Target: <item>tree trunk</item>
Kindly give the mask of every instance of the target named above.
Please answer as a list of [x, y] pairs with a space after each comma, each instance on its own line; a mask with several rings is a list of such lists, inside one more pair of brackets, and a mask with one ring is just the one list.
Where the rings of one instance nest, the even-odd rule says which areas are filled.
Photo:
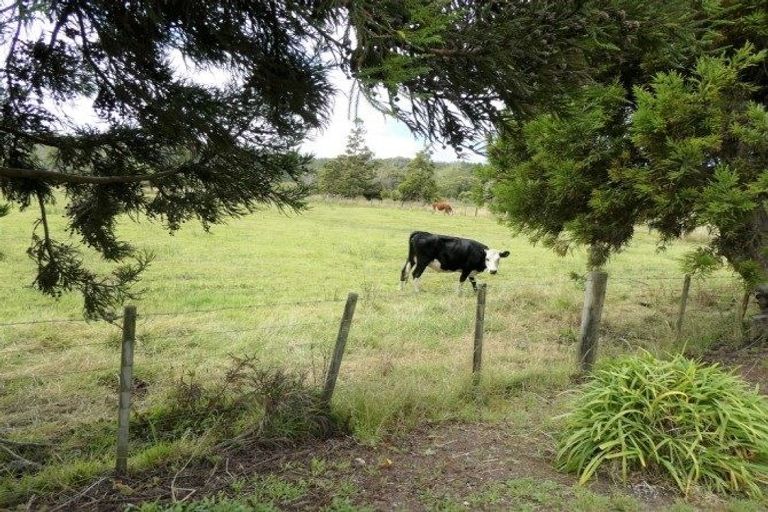
[[[736, 235], [735, 240], [730, 237], [721, 237], [718, 244], [718, 250], [739, 273], [750, 283], [751, 289], [745, 291], [749, 294], [743, 299], [739, 315], [739, 322], [742, 322], [751, 297], [755, 297], [761, 309], [760, 313], [750, 319], [750, 327], [748, 335], [749, 339], [768, 339], [768, 295], [760, 293], [760, 290], [768, 290], [768, 213], [764, 204], [753, 212], [751, 221], [745, 231]], [[758, 266], [758, 271], [762, 274], [755, 283], [754, 268], [754, 263]]]
[[764, 277], [763, 281], [768, 281], [768, 213], [764, 204], [754, 212], [752, 224], [753, 230], [753, 235], [748, 245], [749, 257], [760, 264]]

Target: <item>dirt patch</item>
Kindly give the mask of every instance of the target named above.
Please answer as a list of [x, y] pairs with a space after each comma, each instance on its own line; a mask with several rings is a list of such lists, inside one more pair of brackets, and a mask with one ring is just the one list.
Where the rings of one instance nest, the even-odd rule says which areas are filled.
[[[161, 468], [121, 480], [103, 479], [81, 489], [57, 496], [48, 506], [82, 510], [116, 510], [146, 501], [170, 502], [196, 500], [208, 495], [238, 496], [272, 492], [266, 497], [282, 510], [314, 510], [333, 509], [341, 498], [350, 504], [367, 506], [377, 510], [429, 510], [458, 508], [464, 510], [507, 510], [514, 505], [508, 496], [490, 496], [490, 491], [521, 479], [531, 484], [531, 501], [540, 504], [535, 510], [557, 510], [561, 508], [534, 493], [560, 493], [566, 501], [574, 496], [576, 482], [573, 476], [560, 473], [551, 465], [553, 440], [544, 432], [522, 432], [502, 423], [453, 424], [425, 425], [406, 436], [388, 439], [375, 446], [364, 446], [349, 438], [316, 442], [298, 449], [249, 448], [238, 453], [227, 453], [190, 464]], [[589, 490], [603, 496], [629, 495], [640, 501], [646, 510], [656, 510], [675, 501], [676, 495], [661, 487], [641, 482], [618, 484], [603, 480], [591, 485]], [[300, 496], [291, 496], [289, 492], [264, 490], [266, 481], [301, 487]]]
[[749, 344], [737, 347], [731, 344], [720, 344], [716, 345], [706, 352], [702, 359], [707, 362], [720, 364], [727, 369], [733, 369], [747, 382], [758, 385], [760, 394], [768, 395], [768, 346], [761, 344]]

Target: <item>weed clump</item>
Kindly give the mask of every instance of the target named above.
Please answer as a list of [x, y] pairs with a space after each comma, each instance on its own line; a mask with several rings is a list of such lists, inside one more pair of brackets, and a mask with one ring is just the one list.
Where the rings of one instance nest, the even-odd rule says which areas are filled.
[[263, 366], [256, 357], [232, 357], [232, 363], [220, 379], [202, 381], [192, 373], [179, 380], [163, 406], [143, 413], [133, 431], [135, 435], [150, 440], [173, 439], [189, 435], [213, 434], [227, 445], [245, 440], [269, 443], [331, 437], [343, 431], [344, 424], [321, 399], [319, 392], [307, 384], [305, 375], [278, 368]]
[[239, 389], [244, 396], [252, 399], [263, 409], [263, 415], [258, 425], [253, 431], [259, 438], [267, 440], [301, 440], [309, 438], [328, 438], [341, 433], [346, 430], [345, 422], [334, 414], [322, 398], [319, 390], [307, 385], [305, 375], [288, 371], [281, 368], [262, 368], [254, 358], [235, 359], [235, 365], [227, 374], [226, 380]]
[[689, 493], [695, 485], [715, 492], [742, 492], [754, 496], [761, 496], [761, 485], [768, 484], [768, 407], [764, 399], [737, 377], [714, 366], [701, 364], [679, 356], [665, 362], [647, 355], [622, 359], [597, 372], [585, 385], [566, 421], [557, 456], [557, 464], [562, 470], [579, 473], [581, 483], [588, 481], [602, 465], [609, 465], [626, 479], [630, 471], [641, 470], [650, 471], [671, 477], [683, 493]]

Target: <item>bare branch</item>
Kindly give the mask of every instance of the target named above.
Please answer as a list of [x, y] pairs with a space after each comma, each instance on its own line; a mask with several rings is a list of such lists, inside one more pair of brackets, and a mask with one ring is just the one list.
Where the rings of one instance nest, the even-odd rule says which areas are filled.
[[0, 445], [0, 449], [7, 453], [10, 457], [17, 461], [25, 466], [27, 466], [38, 469], [42, 466], [35, 462], [28, 460], [4, 445], [4, 443]]
[[0, 178], [33, 179], [48, 183], [63, 184], [95, 184], [99, 185], [129, 183], [150, 183], [158, 181], [181, 172], [180, 168], [165, 171], [152, 174], [125, 176], [94, 176], [67, 174], [49, 170], [31, 169], [24, 169], [12, 167], [0, 167]]
[[44, 199], [42, 193], [38, 191], [37, 195], [41, 216], [40, 221], [43, 227], [45, 240], [44, 240], [49, 257], [49, 258], [54, 259], [54, 252], [51, 244], [51, 240], [50, 233]]

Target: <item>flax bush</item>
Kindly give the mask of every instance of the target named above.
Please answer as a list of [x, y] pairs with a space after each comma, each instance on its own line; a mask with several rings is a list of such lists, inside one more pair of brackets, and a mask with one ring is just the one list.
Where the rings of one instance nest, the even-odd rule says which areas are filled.
[[687, 494], [696, 485], [715, 492], [741, 492], [754, 496], [762, 495], [762, 486], [768, 483], [768, 408], [766, 400], [739, 378], [713, 365], [706, 365], [678, 356], [664, 362], [646, 354], [620, 360], [597, 372], [584, 387], [571, 412], [565, 415], [566, 421], [557, 456], [557, 463], [561, 469], [579, 474], [581, 483], [588, 481], [600, 467], [610, 466], [626, 479], [630, 471], [643, 470], [671, 477], [683, 493]]

